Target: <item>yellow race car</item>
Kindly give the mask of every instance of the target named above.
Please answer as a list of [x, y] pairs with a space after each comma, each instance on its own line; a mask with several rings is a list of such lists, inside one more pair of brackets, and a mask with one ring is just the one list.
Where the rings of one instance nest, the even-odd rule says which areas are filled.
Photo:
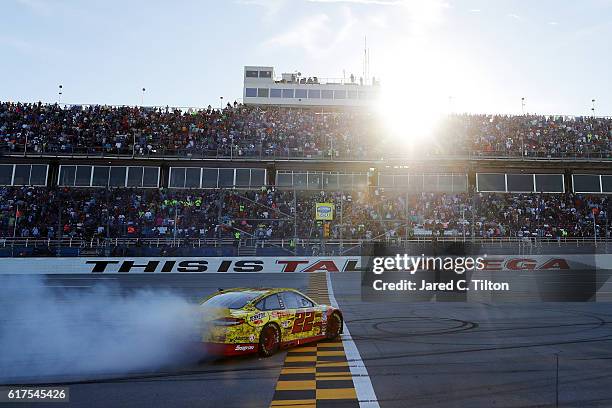
[[200, 305], [202, 313], [202, 342], [206, 351], [212, 354], [227, 356], [255, 353], [265, 356], [273, 355], [277, 350], [323, 339], [335, 339], [342, 332], [343, 318], [340, 310], [331, 306], [318, 304], [308, 297], [296, 290], [287, 288], [233, 288], [235, 289], [220, 290], [202, 301]]

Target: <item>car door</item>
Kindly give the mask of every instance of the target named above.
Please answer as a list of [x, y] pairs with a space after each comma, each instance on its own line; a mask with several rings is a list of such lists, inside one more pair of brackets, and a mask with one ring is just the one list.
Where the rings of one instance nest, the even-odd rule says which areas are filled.
[[307, 338], [313, 336], [315, 323], [315, 315], [314, 304], [304, 297], [294, 292], [287, 291], [281, 293], [281, 298], [289, 317], [294, 322], [291, 326], [287, 328], [286, 338], [292, 340]]

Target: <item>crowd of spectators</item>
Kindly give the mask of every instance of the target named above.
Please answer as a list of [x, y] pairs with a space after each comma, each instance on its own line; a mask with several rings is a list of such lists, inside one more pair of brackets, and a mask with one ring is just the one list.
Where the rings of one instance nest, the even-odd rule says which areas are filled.
[[485, 155], [541, 157], [599, 157], [608, 158], [612, 157], [612, 118], [527, 115], [510, 116], [506, 115], [451, 115], [445, 118], [437, 129], [434, 139], [438, 141], [435, 145], [447, 153], [451, 152], [475, 153]]
[[[85, 239], [129, 237], [134, 238], [254, 238], [258, 240], [301, 238], [306, 239], [345, 239], [380, 240], [421, 236], [533, 237], [550, 238], [575, 237], [594, 237], [595, 227], [599, 237], [610, 236], [611, 226], [608, 222], [612, 201], [608, 196], [571, 194], [487, 194], [399, 193], [380, 189], [372, 192], [297, 192], [264, 188], [256, 191], [238, 192], [226, 190], [108, 189], [83, 189], [24, 187], [1, 187], [0, 192], [0, 237], [43, 238], [67, 237]], [[316, 202], [332, 202], [336, 208], [327, 233], [322, 222], [315, 219]]]
[[311, 110], [304, 110], [272, 108], [251, 108], [235, 103], [221, 110], [210, 107], [201, 110], [187, 109], [101, 106], [97, 105], [62, 107], [58, 105], [13, 103], [0, 103], [0, 142], [6, 151], [40, 153], [47, 152], [73, 154], [109, 154], [147, 156], [153, 155], [212, 156], [364, 157], [376, 150], [367, 144], [375, 140], [372, 136], [372, 127], [367, 115], [350, 112], [322, 112]]
[[[221, 156], [341, 158], [378, 158], [404, 154], [397, 139], [388, 138], [381, 118], [372, 112], [350, 110], [334, 111], [271, 107], [250, 107], [235, 103], [222, 109], [187, 109], [85, 105], [62, 106], [55, 104], [0, 102], [0, 148], [10, 152], [52, 153], [113, 154], [144, 156], [156, 155], [201, 156]], [[462, 154], [549, 157], [612, 157], [612, 118], [527, 115], [482, 115], [454, 114], [443, 118], [416, 151], [420, 155], [453, 155]], [[407, 118], [405, 140], [425, 135], [413, 135], [411, 123]]]

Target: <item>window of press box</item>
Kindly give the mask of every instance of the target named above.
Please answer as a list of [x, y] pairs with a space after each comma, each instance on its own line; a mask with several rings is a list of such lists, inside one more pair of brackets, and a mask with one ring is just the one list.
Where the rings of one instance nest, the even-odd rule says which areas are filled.
[[254, 70], [247, 70], [245, 76], [249, 78], [257, 78], [258, 76], [258, 71]]
[[361, 189], [367, 187], [368, 180], [367, 179], [367, 174], [354, 174], [353, 177], [353, 185], [354, 189], [356, 187]]
[[217, 186], [218, 179], [219, 169], [215, 168], [203, 168], [202, 171], [202, 188], [216, 188]]
[[467, 192], [468, 188], [467, 183], [467, 175], [453, 175], [453, 192]]
[[334, 93], [334, 99], [346, 99], [346, 91], [344, 90], [335, 90]]
[[47, 165], [32, 165], [30, 176], [30, 185], [41, 186], [46, 185], [47, 169]]
[[277, 173], [276, 181], [276, 185], [280, 187], [289, 187], [293, 185], [293, 177], [292, 173]]
[[305, 173], [294, 173], [293, 176], [293, 182], [296, 188], [306, 188], [307, 184], [307, 174]]
[[174, 188], [184, 188], [185, 184], [185, 168], [171, 168], [170, 173], [170, 178], [169, 187]]
[[257, 88], [246, 88], [245, 93], [246, 91], [246, 97], [257, 97]]
[[61, 166], [60, 168], [59, 185], [64, 186], [74, 186], [75, 184], [75, 178], [76, 166]]
[[282, 97], [285, 98], [293, 98], [294, 92], [294, 90], [292, 89], [283, 89], [282, 92]]
[[12, 183], [13, 171], [13, 165], [0, 165], [0, 185], [11, 185]]
[[424, 187], [424, 191], [429, 192], [438, 192], [440, 191], [438, 185], [438, 179], [437, 175], [434, 175], [427, 174], [423, 175], [424, 180], [423, 183]]
[[574, 192], [591, 193], [600, 192], [600, 179], [599, 175], [574, 175], [573, 180]]
[[339, 185], [338, 178], [338, 174], [323, 174], [323, 188], [326, 189], [337, 189]]
[[[407, 175], [397, 175], [393, 176], [393, 179], [392, 184], [394, 188], [402, 188], [407, 190], [409, 186], [409, 175], [405, 174]], [[389, 181], [385, 181], [385, 183], [390, 183]]]
[[505, 174], [489, 174], [479, 173], [476, 175], [477, 179], [478, 192], [506, 192], [505, 178]]
[[263, 169], [251, 169], [251, 176], [250, 185], [251, 187], [255, 187], [257, 188], [266, 185], [265, 174], [265, 170]]
[[263, 71], [259, 71], [259, 77], [262, 78], [271, 78], [272, 76], [272, 71], [262, 70]]
[[536, 174], [536, 192], [551, 193], [560, 193], [564, 192], [563, 179], [563, 175], [559, 174]]
[[143, 174], [144, 168], [142, 167], [129, 167], [128, 169], [128, 173], [127, 186], [130, 187], [141, 187], [143, 183]]
[[93, 174], [92, 186], [97, 186], [97, 187], [101, 186], [105, 187], [108, 186], [108, 182], [109, 178], [110, 168], [106, 166], [100, 167], [102, 166], [95, 166]]
[[322, 175], [321, 173], [317, 173], [309, 172], [308, 175], [308, 189], [321, 189], [322, 187]]
[[408, 191], [411, 192], [423, 192], [424, 190], [424, 178], [422, 174], [410, 174], [408, 177]]
[[273, 98], [280, 98], [282, 95], [282, 90], [277, 88], [274, 88], [270, 89], [270, 97]]
[[258, 88], [257, 91], [257, 96], [259, 97], [263, 97], [267, 98], [269, 94], [269, 89], [267, 88]]
[[319, 90], [308, 90], [308, 98], [311, 99], [320, 99], [321, 97], [321, 91]]
[[601, 177], [602, 191], [605, 193], [612, 193], [612, 175], [602, 175]]
[[185, 188], [200, 188], [201, 168], [186, 168], [185, 173]]
[[250, 169], [236, 169], [236, 186], [239, 187], [248, 187], [250, 184]]
[[453, 190], [453, 179], [452, 175], [439, 175], [438, 178], [438, 187], [437, 191], [442, 192], [452, 192]]
[[321, 90], [321, 95], [322, 99], [333, 99], [333, 91], [331, 90]]
[[144, 167], [143, 180], [143, 187], [158, 187], [159, 183], [159, 168], [153, 167]]
[[219, 187], [233, 187], [234, 185], [234, 169], [219, 169]]
[[533, 192], [534, 187], [533, 184], [533, 174], [506, 174], [507, 184], [507, 188], [509, 192]]
[[353, 175], [351, 174], [339, 174], [339, 187], [342, 189], [351, 189], [353, 186]]
[[28, 185], [30, 177], [31, 165], [16, 165], [15, 168], [13, 184], [16, 185]]
[[76, 176], [74, 184], [76, 186], [80, 186], [87, 187], [91, 185], [92, 166], [77, 166], [76, 171]]
[[114, 187], [125, 187], [126, 179], [127, 167], [122, 167], [116, 166], [114, 167], [110, 167], [110, 175], [109, 186]]
[[305, 89], [296, 89], [295, 92], [295, 98], [306, 98], [307, 96], [307, 90]]

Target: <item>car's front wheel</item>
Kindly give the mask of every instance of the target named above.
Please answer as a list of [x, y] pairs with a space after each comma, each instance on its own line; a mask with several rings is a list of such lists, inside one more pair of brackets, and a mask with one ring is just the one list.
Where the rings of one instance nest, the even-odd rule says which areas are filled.
[[268, 357], [272, 355], [278, 351], [280, 344], [280, 331], [278, 327], [274, 324], [269, 324], [264, 326], [260, 334], [259, 345], [259, 354], [264, 357]]

